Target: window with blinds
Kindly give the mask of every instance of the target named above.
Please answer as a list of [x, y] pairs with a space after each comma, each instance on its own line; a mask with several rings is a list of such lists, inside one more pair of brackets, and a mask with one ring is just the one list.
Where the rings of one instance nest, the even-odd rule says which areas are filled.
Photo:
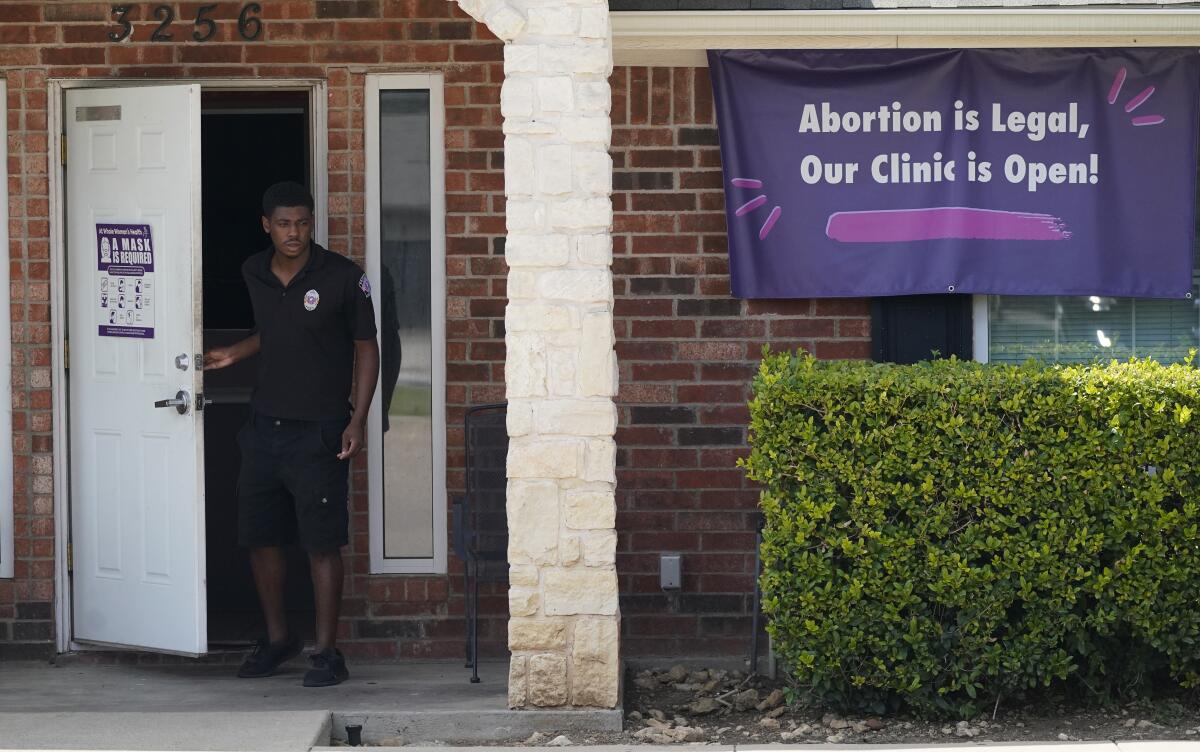
[[1051, 363], [1076, 363], [1102, 360], [1151, 357], [1161, 362], [1178, 362], [1184, 360], [1192, 348], [1200, 348], [1200, 243], [1194, 243], [1192, 300], [1168, 300], [1093, 296], [1085, 297], [989, 296], [987, 308], [988, 324], [988, 357], [990, 362], [1020, 363], [1032, 358]]

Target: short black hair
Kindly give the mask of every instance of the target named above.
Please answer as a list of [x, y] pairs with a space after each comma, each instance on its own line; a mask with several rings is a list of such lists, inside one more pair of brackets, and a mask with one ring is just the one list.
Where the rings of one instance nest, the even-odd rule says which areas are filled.
[[293, 181], [280, 181], [267, 188], [263, 195], [262, 204], [263, 216], [270, 218], [274, 210], [281, 207], [307, 207], [311, 214], [314, 210], [315, 203], [311, 193], [304, 185]]

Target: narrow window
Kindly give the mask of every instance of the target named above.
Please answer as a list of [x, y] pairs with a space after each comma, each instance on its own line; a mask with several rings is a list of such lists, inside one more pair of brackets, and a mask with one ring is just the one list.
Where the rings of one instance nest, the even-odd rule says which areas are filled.
[[367, 265], [380, 331], [381, 373], [369, 428], [370, 532], [372, 573], [437, 573], [446, 571], [445, 404], [445, 272], [442, 78], [433, 74], [368, 75], [366, 97], [367, 201]]
[[[9, 251], [8, 222], [7, 116], [6, 111], [0, 117], [0, 166], [4, 167], [0, 174], [0, 248], [6, 259], [0, 266], [0, 344], [0, 459], [0, 520], [0, 578], [14, 578], [13, 497], [14, 490], [13, 465], [8, 459], [12, 457], [11, 340], [9, 265], [7, 259]], [[7, 103], [6, 82], [4, 75], [0, 73], [0, 104]]]

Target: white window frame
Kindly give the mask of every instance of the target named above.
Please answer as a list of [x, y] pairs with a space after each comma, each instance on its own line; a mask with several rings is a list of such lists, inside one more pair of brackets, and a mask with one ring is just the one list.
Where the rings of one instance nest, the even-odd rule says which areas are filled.
[[6, 106], [0, 109], [0, 164], [4, 166], [0, 173], [0, 247], [5, 262], [0, 265], [0, 310], [0, 578], [11, 578], [15, 577], [14, 546], [14, 495], [12, 399], [12, 363], [8, 218], [7, 99], [7, 84], [5, 76], [0, 72], [0, 102]]
[[[379, 98], [381, 92], [391, 90], [427, 90], [430, 97], [430, 137], [431, 287], [433, 490], [433, 556], [429, 558], [385, 558], [384, 553], [384, 525], [383, 452], [383, 436], [380, 418], [383, 395], [376, 389], [368, 420], [368, 461], [370, 572], [374, 574], [443, 574], [447, 572], [446, 411], [445, 241], [444, 117], [443, 78], [439, 73], [400, 73], [366, 75], [365, 108], [367, 273], [372, 280], [380, 280], [381, 247], [380, 226], [381, 221]], [[381, 306], [375, 306], [377, 327], [380, 323]]]
[[973, 357], [978, 363], [989, 363], [989, 354], [990, 334], [988, 318], [988, 295], [973, 295], [972, 306], [973, 346]]

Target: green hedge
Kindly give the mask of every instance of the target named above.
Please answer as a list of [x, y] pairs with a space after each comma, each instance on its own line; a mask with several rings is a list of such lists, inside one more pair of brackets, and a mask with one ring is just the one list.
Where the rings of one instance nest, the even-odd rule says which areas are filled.
[[802, 353], [764, 356], [751, 405], [751, 456], [742, 464], [764, 490], [763, 605], [776, 648], [800, 685], [834, 706], [880, 711], [902, 705], [922, 712], [970, 716], [998, 701], [1065, 681], [1101, 697], [1116, 697], [1168, 677], [1185, 686], [1200, 684], [1200, 436], [1200, 372], [1189, 365], [1164, 366], [1148, 361], [1064, 367], [982, 365], [951, 360], [908, 366], [820, 361]]

